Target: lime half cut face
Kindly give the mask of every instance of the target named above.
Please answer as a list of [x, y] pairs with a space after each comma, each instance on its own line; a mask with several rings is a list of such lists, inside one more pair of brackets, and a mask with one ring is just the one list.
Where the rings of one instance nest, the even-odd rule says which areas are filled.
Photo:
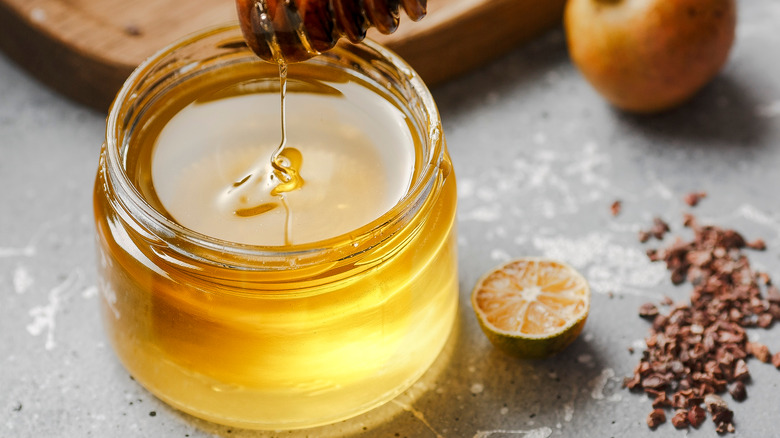
[[584, 277], [571, 267], [561, 262], [540, 258], [523, 258], [509, 262], [490, 271], [479, 280], [472, 293], [471, 302], [482, 330], [496, 347], [512, 355], [523, 358], [544, 358], [560, 351], [576, 339], [584, 326], [590, 306], [590, 288]]

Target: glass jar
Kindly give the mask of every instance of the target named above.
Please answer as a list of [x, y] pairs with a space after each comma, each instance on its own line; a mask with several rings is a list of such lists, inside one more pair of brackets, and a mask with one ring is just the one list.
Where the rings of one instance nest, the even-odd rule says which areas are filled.
[[[208, 30], [166, 48], [142, 64], [127, 80], [110, 109], [94, 192], [99, 279], [104, 326], [120, 360], [137, 381], [168, 404], [196, 416], [219, 423], [253, 429], [290, 429], [316, 426], [351, 417], [386, 402], [410, 386], [434, 361], [449, 335], [457, 312], [458, 290], [455, 218], [456, 196], [455, 181], [433, 98], [411, 68], [396, 55], [372, 42], [356, 45], [343, 44], [320, 56], [289, 67], [289, 79], [329, 84], [358, 83], [405, 113], [414, 142], [415, 165], [408, 191], [394, 207], [366, 226], [317, 242], [287, 246], [253, 246], [220, 240], [183, 227], [163, 211], [147, 188], [149, 150], [144, 140], [183, 107], [208, 92], [244, 84], [277, 83], [278, 67], [260, 61], [247, 48], [236, 25]], [[252, 87], [253, 92], [278, 92], [278, 87]]]

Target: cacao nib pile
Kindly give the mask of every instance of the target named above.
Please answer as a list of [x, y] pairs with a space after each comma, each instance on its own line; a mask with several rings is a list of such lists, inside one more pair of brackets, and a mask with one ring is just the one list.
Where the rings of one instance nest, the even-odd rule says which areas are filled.
[[[668, 314], [662, 314], [656, 305], [649, 303], [642, 305], [639, 311], [641, 316], [652, 320], [652, 327], [646, 341], [647, 346], [632, 377], [626, 378], [624, 385], [631, 390], [643, 391], [654, 399], [652, 405], [654, 409], [647, 418], [648, 427], [653, 428], [666, 421], [668, 411], [675, 428], [699, 427], [709, 413], [719, 433], [734, 432], [733, 413], [720, 395], [728, 391], [734, 401], [743, 401], [747, 395], [744, 383], [751, 378], [746, 360], [752, 357], [780, 368], [780, 353], [771, 356], [767, 346], [748, 341], [745, 329], [749, 327], [767, 328], [775, 321], [780, 321], [780, 291], [773, 285], [768, 274], [753, 271], [743, 249], [765, 250], [765, 243], [760, 240], [748, 242], [734, 230], [699, 225], [693, 216], [685, 215], [684, 225], [694, 231], [694, 239], [686, 242], [679, 238], [666, 249], [646, 251], [651, 261], [665, 261], [674, 285], [689, 281], [693, 286], [689, 304], [675, 304]], [[670, 227], [660, 219], [655, 219], [652, 229], [640, 232], [640, 241], [646, 241], [651, 237], [662, 238]], [[672, 301], [666, 298], [663, 304], [672, 306]]]

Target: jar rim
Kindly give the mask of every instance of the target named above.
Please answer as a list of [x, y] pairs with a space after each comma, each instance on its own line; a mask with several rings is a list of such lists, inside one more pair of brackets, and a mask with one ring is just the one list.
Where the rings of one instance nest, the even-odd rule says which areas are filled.
[[[396, 234], [388, 231], [388, 224], [397, 224], [399, 228], [418, 212], [432, 191], [440, 190], [437, 180], [442, 170], [442, 163], [446, 158], [439, 113], [430, 91], [417, 74], [400, 56], [377, 43], [368, 39], [358, 45], [340, 44], [327, 53], [331, 56], [342, 56], [362, 50], [370, 52], [397, 72], [406, 90], [413, 95], [415, 103], [422, 108], [422, 115], [428, 120], [419, 120], [421, 141], [428, 150], [419, 165], [425, 166], [416, 174], [404, 196], [389, 210], [376, 219], [353, 231], [312, 242], [281, 246], [255, 245], [224, 240], [200, 233], [171, 220], [151, 205], [140, 192], [127, 174], [122, 155], [125, 141], [120, 141], [120, 134], [130, 124], [128, 107], [134, 104], [145, 76], [168, 57], [207, 38], [218, 36], [240, 35], [238, 23], [232, 23], [205, 29], [166, 46], [140, 64], [123, 84], [109, 110], [106, 126], [106, 155], [104, 165], [109, 183], [121, 195], [118, 206], [131, 214], [134, 224], [144, 227], [143, 234], [155, 240], [162, 240], [172, 249], [189, 257], [193, 256], [192, 247], [207, 251], [206, 257], [201, 250], [197, 255], [202, 261], [253, 270], [254, 263], [247, 264], [240, 262], [248, 259], [264, 262], [263, 269], [273, 268], [274, 264], [304, 266], [324, 251], [335, 252], [345, 258], [364, 252]], [[304, 62], [318, 63], [316, 57]], [[216, 260], [209, 255], [218, 255]]]

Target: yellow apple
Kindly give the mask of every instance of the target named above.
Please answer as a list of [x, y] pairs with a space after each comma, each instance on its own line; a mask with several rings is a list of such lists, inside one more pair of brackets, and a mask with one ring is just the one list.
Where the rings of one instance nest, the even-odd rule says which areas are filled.
[[715, 76], [725, 63], [734, 39], [737, 14], [735, 0], [569, 0], [565, 8], [564, 24], [571, 59], [596, 90], [615, 106], [627, 111], [645, 113], [659, 112], [677, 106], [691, 97]]

